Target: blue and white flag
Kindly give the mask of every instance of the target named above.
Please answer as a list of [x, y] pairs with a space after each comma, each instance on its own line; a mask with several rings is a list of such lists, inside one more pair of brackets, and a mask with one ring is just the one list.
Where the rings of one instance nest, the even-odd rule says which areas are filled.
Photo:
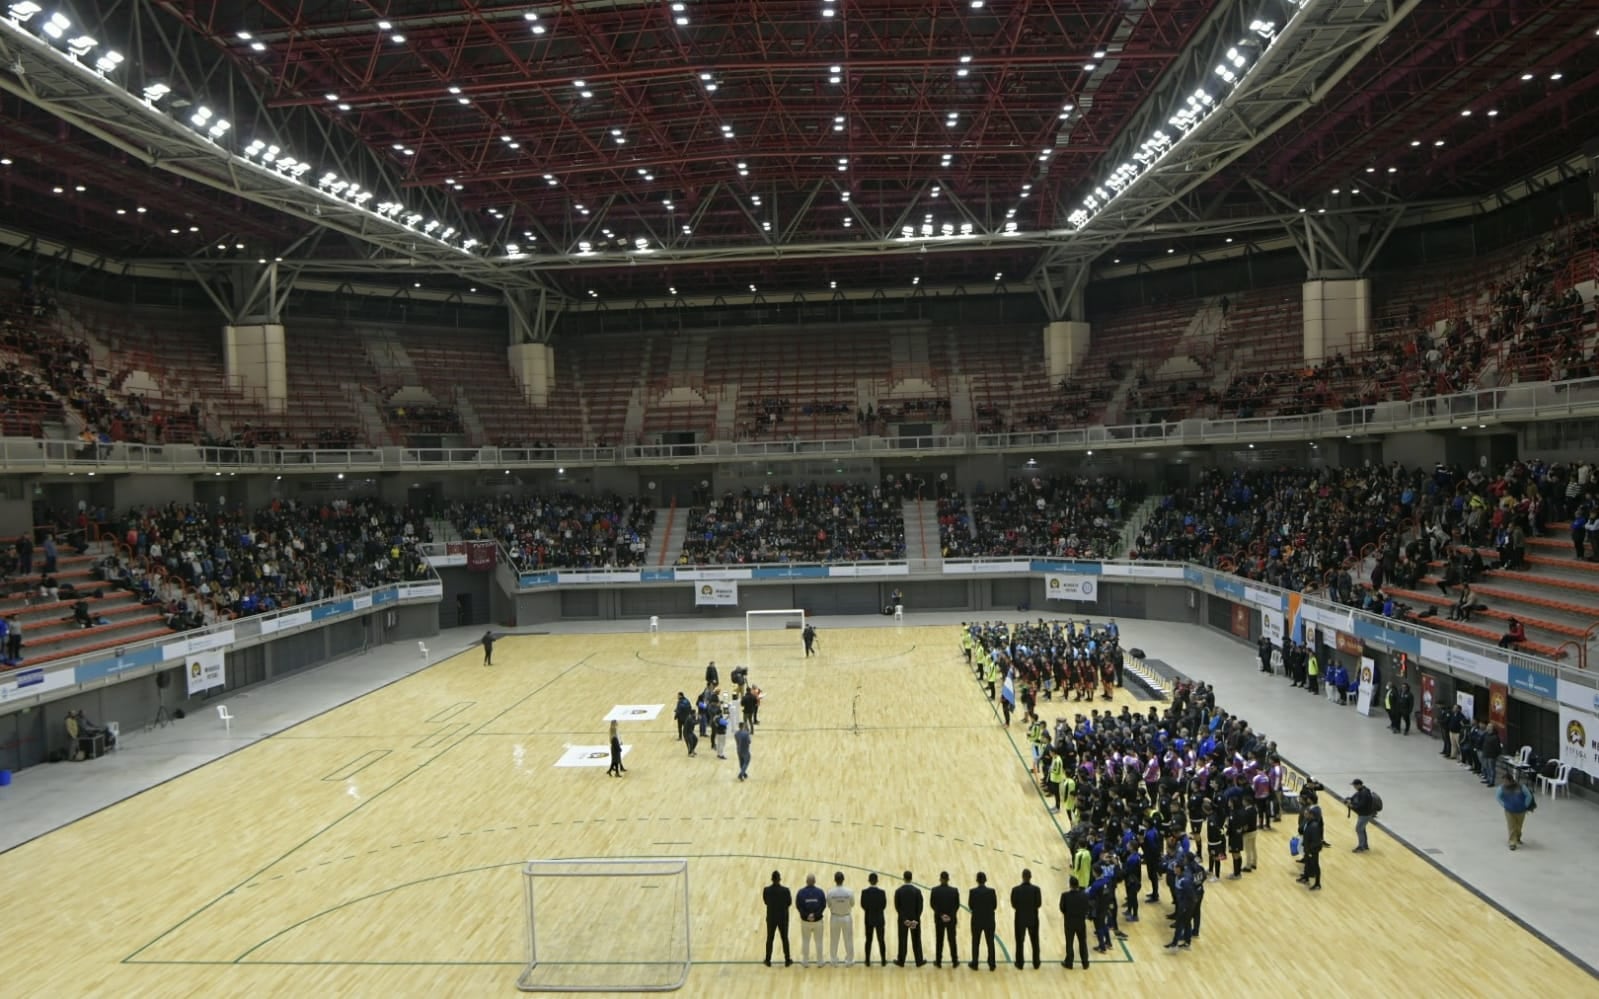
[[1008, 671], [1005, 675], [1001, 691], [1001, 698], [1006, 702], [1012, 705], [1015, 704], [1016, 698], [1012, 672]]

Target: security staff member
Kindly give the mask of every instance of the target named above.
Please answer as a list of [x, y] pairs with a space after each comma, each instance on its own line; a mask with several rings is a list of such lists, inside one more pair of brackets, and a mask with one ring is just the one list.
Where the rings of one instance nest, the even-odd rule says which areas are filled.
[[869, 886], [861, 893], [860, 906], [863, 913], [865, 926], [865, 963], [868, 968], [872, 964], [870, 958], [874, 936], [876, 940], [881, 964], [888, 964], [885, 936], [887, 897], [886, 892], [878, 886], [878, 875], [874, 872], [869, 875]]
[[967, 904], [971, 914], [971, 960], [967, 966], [974, 971], [978, 967], [979, 942], [986, 937], [988, 966], [991, 971], [996, 969], [995, 952], [995, 924], [997, 908], [997, 895], [994, 889], [986, 885], [986, 873], [979, 871], [976, 875], [977, 885], [969, 890]]
[[1014, 911], [1014, 930], [1016, 950], [1015, 966], [1019, 969], [1023, 968], [1027, 943], [1029, 937], [1032, 945], [1033, 958], [1032, 963], [1035, 970], [1040, 967], [1041, 959], [1039, 948], [1039, 912], [1042, 906], [1042, 896], [1039, 887], [1031, 882], [1031, 869], [1023, 869], [1021, 883], [1013, 887], [1010, 900]]
[[958, 889], [949, 884], [949, 873], [940, 871], [940, 884], [930, 891], [930, 906], [934, 915], [935, 931], [935, 967], [941, 967], [944, 944], [947, 936], [952, 969], [959, 965], [956, 937], [957, 920], [960, 903]]
[[1086, 970], [1089, 962], [1086, 937], [1089, 902], [1076, 877], [1071, 877], [1069, 887], [1060, 897], [1059, 908], [1063, 916], [1065, 931], [1065, 956], [1061, 966], [1069, 969], [1073, 963], [1075, 942], [1076, 951], [1081, 953], [1081, 967]]
[[906, 958], [907, 936], [910, 936], [916, 967], [925, 966], [921, 926], [921, 918], [925, 904], [922, 894], [912, 881], [912, 872], [908, 870], [903, 874], [904, 882], [895, 892], [894, 901], [897, 919], [897, 953], [895, 964], [903, 968]]
[[826, 894], [830, 928], [830, 960], [835, 967], [839, 964], [839, 945], [841, 936], [844, 944], [846, 967], [853, 965], [853, 927], [852, 912], [855, 900], [853, 892], [844, 885], [845, 875], [841, 872], [836, 872], [834, 878], [835, 885]]
[[788, 933], [789, 921], [789, 908], [792, 903], [791, 892], [787, 887], [782, 885], [780, 872], [772, 871], [771, 882], [763, 891], [763, 900], [766, 910], [766, 927], [765, 965], [770, 968], [774, 935], [781, 935], [785, 966], [792, 965]]
[[825, 963], [821, 930], [822, 918], [827, 906], [826, 894], [815, 885], [815, 876], [807, 874], [805, 887], [801, 888], [795, 897], [795, 905], [800, 914], [802, 925], [802, 965], [809, 966], [813, 942], [818, 964]]

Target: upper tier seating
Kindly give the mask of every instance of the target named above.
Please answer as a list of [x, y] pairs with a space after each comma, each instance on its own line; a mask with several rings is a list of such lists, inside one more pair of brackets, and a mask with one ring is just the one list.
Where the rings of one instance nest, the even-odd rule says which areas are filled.
[[730, 492], [689, 509], [680, 564], [719, 564], [809, 562], [875, 561], [902, 558], [905, 553], [902, 482], [893, 478], [882, 487], [839, 484], [764, 487], [759, 491]]

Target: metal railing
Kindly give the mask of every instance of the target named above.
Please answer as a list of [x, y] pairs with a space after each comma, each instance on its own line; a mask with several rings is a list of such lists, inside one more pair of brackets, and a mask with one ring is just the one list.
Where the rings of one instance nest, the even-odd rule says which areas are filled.
[[717, 441], [693, 444], [644, 444], [622, 446], [435, 448], [376, 447], [309, 449], [277, 447], [234, 448], [197, 445], [87, 444], [74, 440], [0, 439], [0, 470], [27, 470], [216, 472], [398, 471], [426, 468], [459, 470], [775, 459], [886, 457], [909, 453], [962, 453], [997, 452], [1022, 448], [1072, 450], [1128, 448], [1167, 444], [1219, 444], [1320, 439], [1411, 430], [1482, 426], [1503, 422], [1599, 415], [1599, 377], [1558, 382], [1537, 382], [1294, 416], [1226, 419], [1199, 419], [1025, 432], [777, 441]]

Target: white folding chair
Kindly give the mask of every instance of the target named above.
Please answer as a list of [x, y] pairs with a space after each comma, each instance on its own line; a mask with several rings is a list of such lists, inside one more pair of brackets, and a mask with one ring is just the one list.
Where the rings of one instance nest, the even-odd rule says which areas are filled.
[[1551, 798], [1558, 797], [1558, 789], [1564, 788], [1569, 798], [1569, 779], [1570, 765], [1563, 762], [1558, 764], [1556, 776], [1551, 777], [1540, 774], [1538, 778], [1540, 786], [1547, 789]]
[[894, 606], [894, 619], [897, 621], [903, 621], [904, 617], [904, 608], [902, 604]]
[[648, 631], [651, 633], [657, 633], [659, 630], [659, 616], [652, 616], [649, 618]]
[[430, 654], [428, 649], [424, 642], [418, 640], [417, 645], [420, 655], [424, 660], [428, 659]]
[[110, 741], [109, 749], [114, 751], [120, 749], [120, 726], [118, 722], [114, 721], [107, 721], [107, 730], [110, 735]]
[[217, 705], [217, 710], [219, 718], [223, 721], [228, 732], [231, 732], [231, 721], [235, 718], [225, 705]]
[[1514, 767], [1519, 770], [1526, 770], [1530, 765], [1530, 759], [1533, 747], [1529, 745], [1525, 745], [1519, 748], [1518, 754], [1513, 763]]

